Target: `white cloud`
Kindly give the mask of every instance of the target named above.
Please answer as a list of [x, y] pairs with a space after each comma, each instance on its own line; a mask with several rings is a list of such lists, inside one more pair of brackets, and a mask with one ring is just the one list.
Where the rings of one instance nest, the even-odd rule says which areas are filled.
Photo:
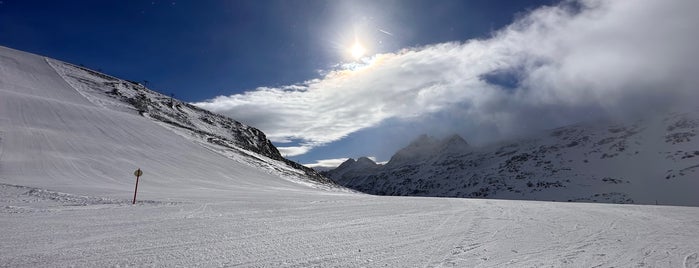
[[312, 149], [313, 147], [309, 145], [304, 145], [306, 146], [277, 146], [277, 148], [282, 156], [286, 157], [293, 156], [301, 155], [306, 153]]
[[[327, 159], [317, 160], [313, 163], [304, 164], [305, 166], [313, 168], [324, 168], [329, 169], [338, 167], [340, 165], [349, 159], [350, 158], [336, 158], [334, 159]], [[377, 161], [376, 157], [372, 156], [370, 156], [366, 158], [368, 158], [375, 162]], [[377, 162], [377, 164], [384, 164], [387, 162], [385, 161], [383, 162]]]
[[[491, 38], [460, 43], [445, 43], [374, 56], [362, 65], [344, 65], [328, 72], [322, 78], [291, 86], [276, 88], [261, 88], [241, 94], [217, 97], [194, 105], [227, 115], [262, 129], [275, 142], [300, 141], [299, 146], [279, 148], [286, 154], [291, 156], [305, 153], [312, 148], [336, 141], [356, 131], [377, 125], [390, 118], [417, 118], [437, 112], [451, 111], [465, 125], [483, 127], [464, 129], [458, 125], [452, 126], [472, 141], [487, 141], [533, 129], [554, 126], [608, 113], [624, 116], [644, 111], [666, 109], [686, 101], [692, 104], [698, 97], [699, 74], [697, 44], [699, 40], [699, 17], [694, 14], [699, 8], [699, 0], [671, 0], [615, 1], [589, 0], [578, 2], [566, 1], [559, 5], [537, 9], [496, 33]], [[490, 83], [484, 76], [504, 71], [517, 80], [513, 89]]]
[[341, 164], [348, 160], [350, 158], [337, 158], [335, 159], [328, 159], [318, 160], [317, 159], [315, 163], [304, 164], [305, 166], [313, 168], [333, 168], [337, 167]]

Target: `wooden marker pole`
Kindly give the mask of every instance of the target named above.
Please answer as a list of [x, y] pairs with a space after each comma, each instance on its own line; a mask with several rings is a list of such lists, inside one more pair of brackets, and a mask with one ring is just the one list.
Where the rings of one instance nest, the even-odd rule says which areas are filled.
[[136, 183], [135, 187], [134, 196], [132, 204], [135, 204], [136, 200], [137, 190], [138, 186], [139, 178], [143, 173], [139, 167], [134, 173], [134, 174], [136, 177]]

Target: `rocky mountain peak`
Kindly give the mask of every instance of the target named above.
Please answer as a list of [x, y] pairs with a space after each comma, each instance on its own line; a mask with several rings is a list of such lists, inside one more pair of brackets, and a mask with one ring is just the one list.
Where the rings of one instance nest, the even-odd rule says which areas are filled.
[[376, 162], [367, 157], [359, 157], [361, 158], [357, 159], [356, 163], [363, 166], [377, 166]]
[[460, 136], [456, 134], [450, 136], [442, 140], [424, 134], [421, 135], [406, 147], [398, 151], [391, 159], [387, 165], [394, 165], [418, 161], [429, 156], [440, 153], [461, 152], [466, 150], [469, 148], [469, 144]]
[[442, 141], [441, 151], [450, 150], [461, 151], [465, 150], [469, 148], [469, 144], [462, 137], [457, 134], [452, 135], [446, 138]]
[[406, 148], [424, 148], [431, 147], [439, 143], [439, 140], [431, 136], [425, 135], [427, 134], [422, 134], [417, 138], [410, 143]]
[[343, 170], [354, 165], [357, 161], [352, 158], [350, 158], [348, 159], [336, 168], [336, 170]]

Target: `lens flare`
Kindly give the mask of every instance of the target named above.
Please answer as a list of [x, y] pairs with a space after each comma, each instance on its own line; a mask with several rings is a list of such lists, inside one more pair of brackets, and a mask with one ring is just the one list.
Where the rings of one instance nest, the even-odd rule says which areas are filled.
[[351, 48], [350, 49], [350, 54], [356, 59], [358, 59], [362, 57], [366, 53], [366, 49], [363, 47], [359, 41], [355, 41], [355, 42]]

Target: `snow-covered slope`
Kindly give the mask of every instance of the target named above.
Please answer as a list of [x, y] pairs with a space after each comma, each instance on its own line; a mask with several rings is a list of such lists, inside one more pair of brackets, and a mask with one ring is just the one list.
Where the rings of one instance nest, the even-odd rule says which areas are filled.
[[[229, 121], [199, 111], [184, 104], [168, 109], [168, 99], [132, 84], [109, 84], [113, 78], [75, 67], [27, 53], [0, 47], [0, 267], [445, 267], [695, 267], [699, 266], [699, 208], [510, 201], [502, 200], [391, 197], [379, 197], [343, 191], [327, 186], [265, 153], [266, 142], [247, 127], [205, 128], [210, 120], [215, 126]], [[141, 178], [137, 205], [132, 205], [133, 170], [140, 167], [145, 173]], [[137, 100], [125, 105], [120, 98], [108, 96], [112, 86], [117, 88], [113, 95]], [[362, 165], [373, 166], [369, 159], [360, 159]], [[233, 140], [238, 130], [246, 137]]]
[[369, 169], [357, 165], [351, 160], [327, 174], [341, 185], [372, 194], [462, 197], [479, 197], [513, 199], [627, 203], [688, 205], [699, 206], [699, 140], [695, 137], [699, 131], [699, 111], [693, 111], [661, 115], [627, 124], [598, 123], [573, 125], [553, 130], [537, 138], [525, 139], [486, 147], [472, 148], [458, 136], [453, 136], [440, 141], [423, 135], [405, 148], [397, 152], [386, 165]]
[[132, 172], [139, 167], [147, 174], [143, 178], [153, 187], [143, 186], [144, 194], [155, 188], [158, 192], [189, 191], [202, 187], [229, 188], [247, 184], [296, 188], [301, 187], [298, 183], [319, 185], [328, 184], [325, 178], [310, 170], [282, 158], [276, 149], [259, 130], [218, 115], [213, 114], [149, 90], [143, 86], [62, 62], [6, 48], [0, 48], [0, 182], [19, 185], [43, 187], [64, 191], [98, 193], [121, 196], [130, 190], [133, 180]]
[[209, 198], [201, 201], [140, 203], [136, 206], [114, 200], [84, 198], [28, 188], [0, 186], [0, 266], [7, 267], [314, 267], [681, 267], [699, 267], [699, 207], [679, 207], [512, 201], [506, 200], [388, 197], [349, 194], [321, 195], [305, 191], [296, 195], [284, 190], [266, 193], [241, 194], [238, 190], [225, 199]]

